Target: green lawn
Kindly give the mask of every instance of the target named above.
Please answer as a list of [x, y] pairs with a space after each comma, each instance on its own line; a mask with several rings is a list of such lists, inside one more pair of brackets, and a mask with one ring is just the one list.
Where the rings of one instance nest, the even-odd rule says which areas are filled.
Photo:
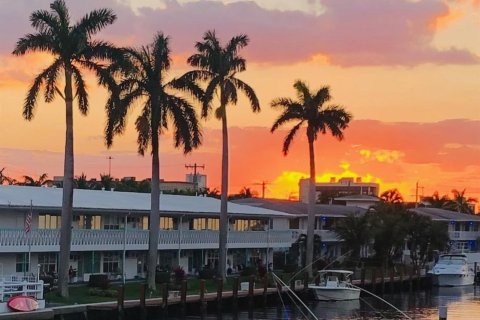
[[[69, 287], [69, 298], [67, 299], [58, 296], [55, 291], [50, 292], [45, 294], [46, 303], [75, 304], [84, 304], [100, 302], [116, 301], [116, 297], [106, 297], [89, 295], [89, 290], [90, 288], [85, 285], [77, 285]], [[135, 282], [137, 283], [127, 283], [125, 286], [125, 300], [132, 300], [139, 299], [141, 283]], [[199, 294], [200, 280], [196, 279], [187, 279], [187, 294]], [[218, 281], [211, 279], [206, 281], [206, 289], [209, 293], [217, 291]], [[162, 289], [162, 285], [157, 285], [157, 290], [151, 294], [147, 294], [147, 298], [161, 297]], [[233, 280], [232, 278], [228, 278], [224, 284], [224, 291], [232, 291]], [[108, 290], [117, 290], [119, 286], [118, 284], [112, 284]], [[256, 282], [256, 287], [259, 288], [264, 285], [260, 282]], [[240, 281], [248, 281], [247, 277], [241, 277]]]

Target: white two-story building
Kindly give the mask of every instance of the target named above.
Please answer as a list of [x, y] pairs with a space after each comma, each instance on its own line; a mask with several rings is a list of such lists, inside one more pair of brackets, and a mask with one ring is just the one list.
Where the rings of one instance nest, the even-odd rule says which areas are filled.
[[[93, 273], [107, 273], [117, 278], [124, 274], [127, 279], [144, 276], [148, 243], [148, 216], [150, 212], [150, 194], [74, 189], [72, 236], [70, 264], [75, 271], [76, 279], [85, 280]], [[53, 273], [57, 271], [61, 220], [62, 189], [58, 188], [15, 186], [0, 186], [0, 275], [20, 273]], [[220, 201], [213, 198], [171, 195], [162, 194], [160, 198], [160, 227], [158, 247], [158, 267], [172, 267], [180, 265], [189, 273], [194, 273], [203, 268], [213, 268], [218, 262], [218, 234]], [[290, 247], [294, 234], [289, 228], [291, 215], [283, 212], [229, 203], [228, 263], [232, 269], [239, 265], [248, 265], [261, 259], [263, 263], [271, 263], [273, 251]], [[32, 211], [31, 232], [26, 233], [24, 228], [26, 215]]]

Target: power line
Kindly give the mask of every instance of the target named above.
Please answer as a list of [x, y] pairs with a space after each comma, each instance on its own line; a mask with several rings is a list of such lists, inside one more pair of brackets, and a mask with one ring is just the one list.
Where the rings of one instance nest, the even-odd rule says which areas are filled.
[[198, 185], [197, 172], [197, 168], [205, 169], [205, 165], [197, 165], [197, 163], [192, 164], [194, 165], [189, 164], [185, 164], [185, 168], [188, 169], [192, 169], [193, 167], [193, 181], [195, 189], [196, 190], [198, 190]]
[[266, 185], [268, 185], [271, 183], [267, 181], [263, 181], [260, 183], [255, 183], [252, 185], [261, 185], [262, 187], [262, 198], [265, 198], [265, 193]]

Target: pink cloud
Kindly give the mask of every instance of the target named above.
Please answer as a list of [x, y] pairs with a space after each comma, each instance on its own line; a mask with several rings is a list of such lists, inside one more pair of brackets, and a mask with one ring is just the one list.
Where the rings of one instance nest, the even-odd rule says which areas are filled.
[[[150, 41], [155, 32], [162, 31], [172, 36], [172, 44], [176, 53], [187, 55], [192, 52], [194, 42], [198, 40], [207, 29], [216, 29], [223, 40], [241, 32], [248, 34], [252, 41], [245, 54], [251, 61], [285, 63], [311, 59], [315, 55], [326, 55], [331, 63], [344, 66], [365, 65], [415, 65], [423, 63], [452, 64], [470, 64], [479, 62], [479, 58], [469, 51], [453, 48], [446, 50], [438, 50], [431, 45], [435, 30], [431, 28], [431, 23], [438, 17], [448, 14], [449, 8], [443, 1], [371, 0], [354, 0], [346, 1], [322, 0], [325, 11], [322, 15], [309, 14], [298, 11], [283, 11], [267, 10], [250, 1], [236, 2], [228, 4], [210, 1], [201, 1], [181, 4], [174, 0], [165, 2], [166, 7], [161, 9], [141, 8], [136, 15], [129, 6], [111, 0], [100, 3], [93, 0], [67, 2], [76, 17], [93, 8], [101, 7], [111, 7], [118, 14], [118, 21], [103, 32], [103, 37], [121, 44], [144, 44]], [[11, 0], [2, 3], [5, 9], [0, 12], [0, 28], [14, 30], [16, 32], [2, 32], [0, 39], [1, 50], [11, 51], [17, 38], [31, 30], [28, 25], [28, 16], [34, 8], [46, 8], [46, 1], [15, 1]]]

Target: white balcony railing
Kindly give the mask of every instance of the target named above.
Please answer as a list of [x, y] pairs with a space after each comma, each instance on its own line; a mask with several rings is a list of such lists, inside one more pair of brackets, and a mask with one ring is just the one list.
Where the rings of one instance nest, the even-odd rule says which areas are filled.
[[451, 240], [461, 241], [476, 240], [480, 237], [480, 231], [449, 231], [449, 236]]
[[[144, 230], [96, 230], [73, 229], [72, 234], [71, 251], [123, 250], [124, 246], [126, 250], [148, 250], [148, 231]], [[27, 252], [30, 244], [32, 252], [59, 251], [60, 232], [58, 229], [36, 229], [27, 234], [22, 229], [0, 229], [0, 252]], [[199, 249], [218, 248], [218, 231], [208, 230], [161, 230], [159, 234], [158, 249]], [[228, 248], [290, 247], [291, 243], [295, 241], [290, 230], [268, 231], [230, 231], [228, 235]]]

